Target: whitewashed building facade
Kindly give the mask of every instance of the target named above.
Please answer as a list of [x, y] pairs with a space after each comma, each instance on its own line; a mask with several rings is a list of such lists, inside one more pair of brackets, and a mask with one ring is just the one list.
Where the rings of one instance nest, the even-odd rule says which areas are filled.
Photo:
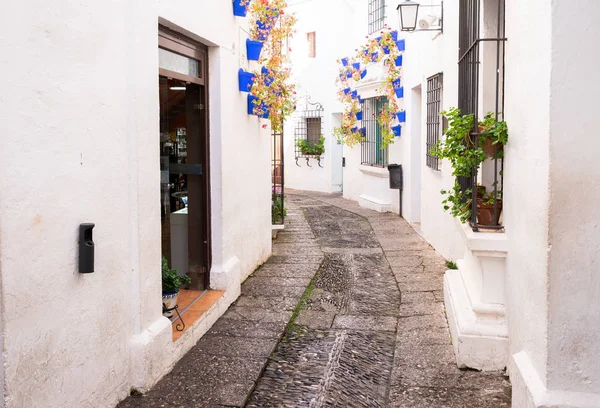
[[[248, 69], [244, 47], [248, 32], [248, 19], [233, 16], [231, 1], [197, 1], [129, 0], [118, 2], [52, 2], [29, 0], [4, 8], [0, 16], [0, 130], [0, 301], [0, 407], [113, 407], [134, 388], [145, 392], [191, 347], [239, 295], [241, 281], [271, 254], [271, 135], [258, 118], [247, 114], [247, 94], [238, 91], [238, 68]], [[169, 243], [167, 221], [175, 206], [185, 225], [179, 237], [188, 243], [190, 272], [194, 288], [224, 290], [206, 313], [173, 342], [174, 327], [161, 311], [161, 253]], [[81, 223], [94, 223], [95, 260], [93, 273], [79, 274], [79, 229]], [[176, 144], [181, 162], [168, 163]], [[188, 122], [176, 122], [184, 111]], [[188, 196], [189, 208], [182, 205], [183, 196]], [[187, 145], [181, 141], [187, 129]], [[171, 214], [171, 233], [175, 223]]]
[[[513, 388], [513, 407], [600, 407], [600, 281], [598, 216], [591, 210], [600, 195], [596, 188], [600, 183], [596, 149], [600, 144], [593, 132], [594, 97], [600, 90], [594, 72], [599, 60], [596, 43], [600, 35], [600, 4], [592, 0], [577, 1], [447, 0], [443, 3], [443, 31], [399, 33], [405, 40], [402, 74], [406, 120], [402, 125], [402, 134], [388, 150], [385, 163], [365, 163], [361, 144], [353, 148], [343, 147], [343, 196], [373, 210], [399, 212], [399, 191], [389, 189], [387, 163], [403, 165], [402, 214], [444, 258], [457, 261], [458, 270], [449, 270], [445, 277], [445, 303], [458, 365], [485, 370], [508, 369]], [[454, 186], [451, 164], [431, 157], [429, 147], [442, 136], [443, 122], [438, 112], [463, 104], [482, 118], [484, 113], [498, 111], [508, 125], [509, 140], [504, 149], [504, 159], [495, 169], [493, 160], [485, 160], [476, 181], [493, 190], [494, 175], [502, 185], [503, 205], [500, 230], [473, 229], [443, 210], [441, 190]], [[350, 55], [365, 41], [369, 25], [380, 18], [369, 11], [385, 7], [384, 23], [399, 29], [396, 8], [400, 1], [369, 0], [356, 5], [354, 16], [342, 15], [310, 30], [328, 30], [327, 26], [353, 21], [359, 34], [344, 36], [327, 62]], [[332, 76], [301, 80], [299, 85], [328, 90], [338, 71], [332, 68]], [[477, 71], [468, 82], [459, 78], [462, 58], [470, 58]], [[334, 92], [318, 99], [333, 115], [342, 113]], [[439, 1], [422, 1], [435, 7], [421, 9], [419, 20], [431, 13], [441, 17]], [[375, 86], [357, 82], [354, 87], [363, 98], [372, 96]], [[298, 184], [293, 187], [325, 191], [320, 182]], [[286, 171], [296, 164], [286, 161]], [[476, 49], [476, 56], [466, 55]]]

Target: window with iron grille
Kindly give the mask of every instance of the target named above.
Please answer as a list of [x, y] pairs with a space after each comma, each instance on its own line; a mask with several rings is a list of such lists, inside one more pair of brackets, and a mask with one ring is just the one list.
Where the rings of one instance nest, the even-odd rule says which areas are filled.
[[307, 157], [302, 152], [298, 145], [298, 141], [305, 140], [312, 145], [318, 144], [323, 133], [322, 130], [322, 116], [323, 108], [320, 103], [310, 103], [307, 97], [305, 104], [305, 108], [303, 111], [299, 110], [297, 111], [296, 124], [294, 131], [295, 147], [295, 154], [296, 158], [301, 157]]
[[369, 0], [368, 7], [368, 25], [369, 35], [383, 29], [385, 20], [385, 0]]
[[439, 73], [427, 79], [427, 97], [426, 102], [427, 108], [426, 131], [427, 138], [426, 141], [426, 165], [435, 170], [439, 170], [439, 159], [436, 157], [431, 155], [431, 149], [439, 140], [442, 132], [441, 113], [443, 74]]
[[362, 127], [365, 133], [365, 139], [361, 144], [361, 164], [384, 167], [388, 164], [388, 148], [381, 149], [383, 144], [381, 129], [377, 121], [377, 114], [387, 105], [388, 101], [386, 97], [377, 97], [363, 100], [361, 105], [362, 109]]

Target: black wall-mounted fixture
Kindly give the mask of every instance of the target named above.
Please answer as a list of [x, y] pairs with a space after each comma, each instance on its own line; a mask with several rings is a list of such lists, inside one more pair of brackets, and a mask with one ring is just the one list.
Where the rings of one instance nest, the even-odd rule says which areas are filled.
[[79, 237], [79, 273], [90, 273], [94, 272], [94, 254], [93, 229], [96, 224], [90, 223], [84, 223], [80, 224]]
[[388, 167], [389, 175], [389, 179], [390, 189], [399, 189], [399, 214], [402, 218], [402, 202], [403, 180], [403, 174], [402, 165], [396, 164], [389, 164]]

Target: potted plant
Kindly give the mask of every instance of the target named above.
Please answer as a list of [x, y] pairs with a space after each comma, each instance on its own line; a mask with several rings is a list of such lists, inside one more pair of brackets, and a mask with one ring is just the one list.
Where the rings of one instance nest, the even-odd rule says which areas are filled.
[[311, 143], [306, 139], [302, 139], [297, 141], [297, 145], [300, 149], [302, 155], [313, 156], [321, 156], [325, 150], [324, 145], [325, 139], [322, 135], [317, 143]]
[[[163, 309], [174, 309], [177, 303], [177, 297], [181, 286], [190, 283], [191, 278], [187, 276], [179, 276], [177, 269], [170, 269], [166, 257], [162, 256], [162, 289]], [[174, 314], [174, 310], [163, 312], [163, 316], [170, 318]]]
[[[473, 169], [479, 167], [488, 156], [484, 148], [486, 143], [490, 143], [493, 157], [497, 145], [497, 158], [503, 154], [502, 146], [507, 142], [508, 135], [506, 122], [496, 120], [493, 113], [486, 114], [483, 121], [478, 122], [479, 139], [477, 145], [471, 134], [474, 125], [474, 114], [462, 115], [460, 110], [455, 107], [441, 113], [448, 119], [448, 127], [444, 134], [446, 139], [438, 141], [431, 150], [431, 154], [436, 157], [450, 160], [453, 170], [452, 174], [456, 177], [470, 177]], [[451, 189], [443, 189], [440, 193], [446, 196], [442, 202], [445, 210], [449, 210], [453, 216], [458, 217], [462, 222], [466, 222], [471, 216], [472, 200], [472, 190], [468, 189], [463, 192], [457, 180]], [[487, 193], [484, 186], [477, 186], [477, 213], [478, 223], [485, 225], [497, 225], [502, 208], [501, 191]], [[494, 219], [494, 205], [497, 207], [496, 219]]]

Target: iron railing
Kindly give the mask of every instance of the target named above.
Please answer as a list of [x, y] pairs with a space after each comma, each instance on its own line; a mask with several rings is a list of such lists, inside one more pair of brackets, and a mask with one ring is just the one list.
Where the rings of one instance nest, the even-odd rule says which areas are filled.
[[387, 105], [388, 101], [386, 97], [376, 97], [362, 100], [361, 104], [362, 112], [362, 129], [364, 129], [364, 136], [365, 140], [361, 142], [361, 164], [365, 164], [374, 166], [383, 167], [388, 164], [388, 148], [382, 148], [383, 144], [382, 136], [380, 127], [376, 120], [379, 113]]
[[[470, 134], [474, 146], [479, 146], [479, 136], [478, 125], [481, 115], [491, 111], [497, 121], [503, 120], [504, 98], [505, 15], [505, 0], [497, 0], [497, 6], [493, 9], [483, 9], [481, 0], [460, 0], [459, 29], [459, 54], [458, 69], [459, 73], [458, 90], [458, 106], [463, 115], [472, 114], [474, 118], [474, 126]], [[502, 207], [503, 171], [503, 155], [499, 153], [498, 146], [494, 144], [494, 153], [491, 159], [484, 162], [480, 168], [473, 167], [470, 177], [458, 177], [462, 192], [470, 192], [471, 208], [470, 224], [475, 232], [482, 228], [491, 229], [503, 229], [500, 220]], [[483, 210], [483, 199], [479, 195], [483, 187], [491, 189], [493, 212], [490, 223], [481, 223], [478, 212]], [[488, 97], [490, 86], [494, 87], [494, 100], [490, 101]], [[480, 23], [485, 20], [484, 33], [482, 37]], [[480, 90], [482, 75], [484, 79], [483, 86], [485, 93]], [[494, 167], [491, 172], [487, 166]], [[495, 78], [490, 85], [490, 78]]]
[[439, 73], [427, 79], [427, 98], [426, 102], [427, 108], [426, 131], [427, 140], [426, 141], [426, 165], [434, 170], [439, 171], [439, 161], [438, 157], [431, 154], [431, 150], [436, 144], [439, 141], [441, 133], [441, 105], [442, 97], [443, 73]]
[[284, 144], [283, 131], [279, 133], [272, 131], [272, 224], [279, 225], [284, 224], [285, 218], [284, 174], [284, 152], [283, 148]]

